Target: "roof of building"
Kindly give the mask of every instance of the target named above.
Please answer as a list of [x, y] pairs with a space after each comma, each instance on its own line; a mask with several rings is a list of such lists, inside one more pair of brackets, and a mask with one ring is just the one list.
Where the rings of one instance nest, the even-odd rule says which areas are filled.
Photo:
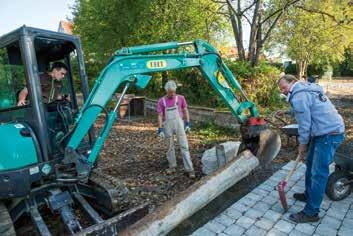
[[61, 32], [69, 34], [71, 34], [72, 36], [73, 32], [73, 23], [69, 21], [61, 20], [59, 24], [59, 28], [58, 31]]

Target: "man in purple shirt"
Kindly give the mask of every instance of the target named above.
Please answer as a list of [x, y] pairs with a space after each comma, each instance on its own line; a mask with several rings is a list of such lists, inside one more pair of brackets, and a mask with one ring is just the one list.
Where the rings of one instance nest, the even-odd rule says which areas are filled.
[[172, 79], [165, 84], [166, 96], [159, 99], [157, 107], [158, 117], [158, 136], [162, 138], [166, 137], [168, 146], [167, 157], [169, 164], [169, 168], [167, 169], [167, 173], [173, 173], [177, 165], [176, 161], [174, 143], [174, 134], [175, 134], [180, 147], [183, 160], [184, 168], [190, 178], [195, 178], [195, 174], [192, 163], [189, 150], [186, 132], [190, 131], [190, 124], [189, 113], [187, 108], [187, 104], [184, 96], [176, 94], [176, 84]]

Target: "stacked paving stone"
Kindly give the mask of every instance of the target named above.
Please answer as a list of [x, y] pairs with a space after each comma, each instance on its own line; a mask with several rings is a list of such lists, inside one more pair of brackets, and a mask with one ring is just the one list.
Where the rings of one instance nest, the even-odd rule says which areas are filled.
[[299, 164], [298, 169], [291, 178], [286, 189], [286, 193], [289, 210], [285, 214], [279, 200], [278, 193], [274, 188], [280, 181], [284, 179], [288, 172], [295, 163], [292, 161], [286, 165], [267, 180], [212, 220], [194, 232], [191, 236], [212, 236], [216, 235], [223, 236], [252, 235], [250, 236], [272, 235], [276, 235], [280, 236], [285, 235], [295, 236], [318, 235], [329, 236], [333, 235], [346, 236], [353, 236], [353, 194], [341, 201], [334, 202], [325, 197], [321, 206], [320, 221], [315, 223], [297, 224], [289, 220], [289, 215], [302, 210], [305, 203], [295, 200], [292, 195], [296, 192], [303, 192], [305, 184], [304, 182], [305, 164]]

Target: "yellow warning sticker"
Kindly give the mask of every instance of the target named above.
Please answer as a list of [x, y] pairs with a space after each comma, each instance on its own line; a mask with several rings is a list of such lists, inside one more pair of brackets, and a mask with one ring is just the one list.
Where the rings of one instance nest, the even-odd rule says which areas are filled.
[[222, 86], [226, 88], [230, 88], [227, 82], [222, 73], [221, 73], [217, 71], [218, 72], [214, 72], [216, 73], [214, 74], [217, 79], [218, 83]]
[[146, 65], [148, 69], [157, 69], [166, 68], [167, 66], [167, 62], [164, 60], [149, 60], [151, 61], [147, 61]]

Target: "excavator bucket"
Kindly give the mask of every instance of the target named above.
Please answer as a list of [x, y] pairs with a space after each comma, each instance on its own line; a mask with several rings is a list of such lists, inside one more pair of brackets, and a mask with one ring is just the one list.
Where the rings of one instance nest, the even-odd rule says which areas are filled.
[[268, 164], [276, 157], [280, 150], [281, 146], [281, 140], [279, 134], [275, 132], [270, 129], [266, 129], [261, 131], [259, 135], [258, 148], [256, 154], [256, 156], [259, 160], [261, 165], [266, 165]]
[[274, 131], [270, 129], [266, 123], [261, 119], [256, 118], [256, 120], [252, 119], [250, 124], [242, 125], [240, 128], [242, 138], [242, 142], [241, 147], [238, 152], [239, 153], [248, 148], [260, 161], [260, 165], [265, 166], [267, 165], [276, 157], [280, 150], [281, 146], [281, 142], [280, 135]]
[[96, 224], [84, 229], [75, 235], [79, 236], [83, 236], [100, 235], [104, 236], [117, 235], [124, 229], [128, 226], [136, 222], [148, 214], [148, 204], [147, 203], [140, 205], [118, 215], [103, 221], [95, 223]]

